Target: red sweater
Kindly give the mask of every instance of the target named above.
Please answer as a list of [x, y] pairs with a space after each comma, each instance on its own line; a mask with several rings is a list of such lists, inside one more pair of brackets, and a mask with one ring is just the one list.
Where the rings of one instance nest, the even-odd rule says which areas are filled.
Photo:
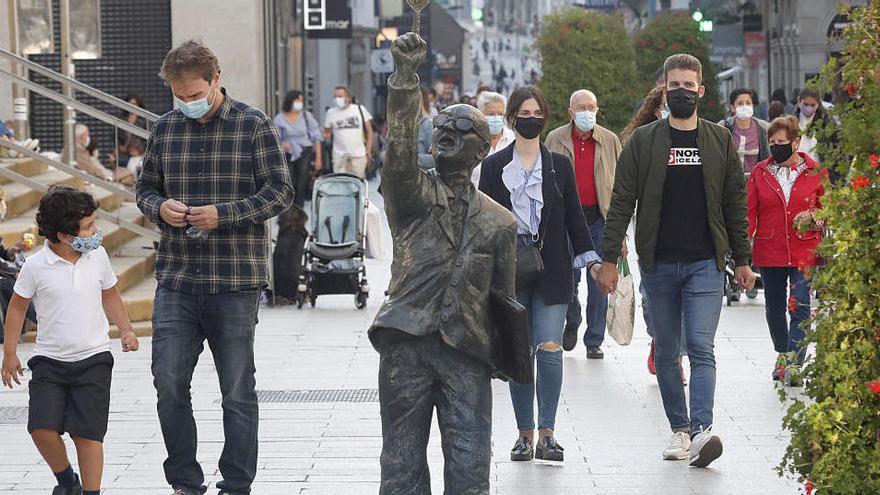
[[760, 162], [753, 171], [747, 182], [748, 206], [749, 236], [753, 241], [753, 264], [758, 267], [798, 267], [815, 265], [817, 260], [815, 249], [821, 240], [819, 232], [807, 232], [802, 234], [794, 228], [793, 220], [800, 212], [821, 208], [820, 198], [824, 193], [824, 185], [827, 180], [827, 172], [817, 170], [818, 166], [806, 153], [798, 152], [808, 168], [796, 178], [787, 205], [782, 188], [769, 167], [775, 164], [773, 158]]
[[591, 133], [586, 139], [580, 137], [577, 133], [575, 126], [572, 126], [572, 141], [574, 153], [574, 165], [578, 195], [582, 206], [590, 206], [598, 204], [595, 179], [595, 156], [596, 142]]

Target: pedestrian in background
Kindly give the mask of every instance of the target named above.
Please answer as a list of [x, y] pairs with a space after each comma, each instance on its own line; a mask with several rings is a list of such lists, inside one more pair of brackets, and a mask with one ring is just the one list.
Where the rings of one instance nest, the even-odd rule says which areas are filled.
[[[599, 107], [596, 95], [587, 89], [579, 89], [570, 95], [570, 105], [567, 111], [571, 122], [551, 131], [546, 138], [545, 145], [552, 151], [566, 156], [574, 166], [578, 196], [588, 227], [590, 236], [598, 255], [602, 255], [601, 244], [605, 222], [611, 199], [617, 161], [621, 151], [620, 141], [614, 133], [596, 123]], [[604, 353], [601, 348], [605, 336], [608, 305], [608, 297], [596, 284], [592, 277], [587, 276], [588, 291], [586, 309], [587, 328], [583, 338], [587, 359], [604, 359]], [[573, 270], [574, 288], [573, 299], [568, 308], [562, 348], [569, 352], [576, 346], [579, 326], [583, 320], [581, 304], [578, 295], [578, 286], [581, 279], [581, 270]], [[627, 251], [624, 240], [622, 250]]]
[[[514, 142], [515, 138], [514, 132], [507, 126], [505, 116], [507, 105], [507, 99], [502, 95], [488, 90], [480, 93], [477, 104], [478, 109], [486, 116], [489, 125], [490, 139], [490, 149], [487, 155], [488, 157], [506, 148]], [[476, 187], [479, 184], [482, 167], [479, 163], [474, 170], [472, 176], [472, 181]]]
[[721, 122], [732, 134], [735, 147], [742, 163], [745, 173], [751, 173], [758, 162], [766, 160], [770, 156], [767, 135], [768, 122], [754, 117], [754, 110], [757, 99], [756, 93], [752, 90], [744, 88], [740, 88], [732, 91], [729, 96], [729, 108], [731, 116]]
[[420, 95], [421, 113], [419, 117], [418, 138], [418, 159], [419, 167], [425, 170], [433, 169], [435, 165], [433, 157], [431, 153], [433, 126], [431, 111], [431, 107], [430, 90], [424, 86], [420, 86]]
[[[536, 248], [544, 265], [540, 275], [533, 281], [522, 281], [522, 273], [518, 273], [517, 299], [527, 310], [531, 325], [532, 353], [538, 363], [535, 384], [509, 384], [519, 434], [511, 453], [511, 461], [527, 461], [534, 458], [555, 461], [564, 461], [563, 449], [555, 439], [555, 423], [563, 376], [562, 338], [566, 311], [574, 290], [573, 269], [589, 268], [594, 277], [599, 263], [580, 204], [573, 168], [568, 158], [553, 152], [540, 142], [540, 136], [550, 115], [548, 102], [542, 92], [532, 85], [517, 89], [511, 96], [506, 115], [507, 124], [515, 129], [515, 144], [483, 160], [479, 189], [495, 201], [514, 213], [517, 223], [517, 253]], [[538, 408], [538, 443], [534, 444], [536, 389]]]
[[827, 170], [820, 171], [818, 165], [806, 152], [797, 151], [801, 140], [798, 118], [785, 116], [772, 121], [769, 128], [772, 157], [760, 163], [747, 181], [749, 236], [752, 240], [754, 265], [760, 268], [764, 289], [766, 318], [772, 340], [778, 355], [772, 374], [773, 380], [782, 380], [788, 386], [801, 386], [803, 382], [800, 370], [804, 360], [805, 348], [803, 344], [805, 333], [804, 325], [810, 315], [810, 282], [804, 270], [819, 263], [815, 250], [821, 240], [821, 226], [816, 217], [827, 180]]
[[282, 111], [274, 117], [273, 122], [278, 130], [281, 142], [286, 155], [291, 179], [294, 187], [294, 203], [301, 208], [306, 200], [312, 170], [319, 171], [322, 167], [322, 160], [321, 143], [322, 135], [318, 122], [310, 112], [304, 109], [304, 94], [298, 90], [291, 90], [286, 95], [282, 105]]
[[153, 317], [152, 368], [160, 424], [168, 456], [164, 463], [165, 478], [177, 495], [199, 495], [205, 492], [204, 472], [196, 457], [198, 441], [191, 397], [191, 380], [206, 339], [211, 350], [222, 396], [224, 447], [219, 460], [220, 481], [215, 485], [223, 493], [249, 493], [257, 470], [259, 414], [255, 383], [254, 339], [261, 291], [266, 287], [269, 250], [264, 223], [291, 206], [293, 193], [286, 157], [273, 121], [260, 111], [232, 98], [221, 85], [219, 61], [208, 47], [192, 39], [169, 51], [160, 70], [176, 101], [177, 109], [162, 116], [152, 127], [137, 188], [137, 205], [151, 223], [161, 226], [162, 237], [158, 248], [155, 273], [158, 284]]
[[335, 87], [334, 98], [334, 107], [327, 111], [324, 122], [324, 140], [333, 140], [332, 157], [333, 173], [349, 173], [364, 179], [371, 158], [369, 151], [373, 149], [373, 129], [370, 123], [372, 116], [366, 108], [357, 103], [353, 102], [349, 89], [345, 86], [339, 86]]
[[[700, 60], [690, 55], [680, 54], [668, 57], [664, 65], [665, 86], [670, 117], [636, 129], [627, 142], [619, 161], [604, 239], [604, 257], [599, 284], [608, 294], [616, 290], [618, 274], [616, 268], [623, 240], [637, 203], [636, 243], [643, 282], [651, 305], [651, 318], [654, 328], [658, 382], [664, 406], [673, 434], [662, 455], [669, 460], [689, 459], [692, 466], [705, 467], [722, 454], [721, 439], [712, 433], [716, 370], [714, 344], [723, 296], [724, 269], [731, 249], [735, 260], [737, 281], [748, 290], [752, 288], [755, 278], [749, 266], [750, 247], [748, 242], [744, 179], [741, 164], [735, 153], [730, 133], [723, 127], [697, 118], [698, 100], [705, 94]], [[683, 321], [691, 365], [690, 394], [690, 414], [678, 366]]]

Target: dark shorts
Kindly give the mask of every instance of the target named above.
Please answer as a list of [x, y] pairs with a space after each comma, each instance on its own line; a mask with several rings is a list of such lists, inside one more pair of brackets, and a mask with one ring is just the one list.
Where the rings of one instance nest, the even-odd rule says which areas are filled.
[[45, 429], [69, 433], [71, 437], [77, 437], [102, 442], [107, 430], [112, 370], [114, 362], [111, 352], [105, 351], [78, 362], [63, 362], [41, 356], [35, 356], [28, 361], [28, 366], [31, 370], [31, 379], [29, 383], [29, 409], [28, 432], [32, 432], [37, 429]]

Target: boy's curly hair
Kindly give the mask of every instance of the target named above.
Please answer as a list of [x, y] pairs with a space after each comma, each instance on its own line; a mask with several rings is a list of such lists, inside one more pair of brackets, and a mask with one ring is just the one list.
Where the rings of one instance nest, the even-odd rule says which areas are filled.
[[79, 235], [80, 225], [80, 220], [91, 215], [99, 208], [99, 204], [89, 193], [80, 191], [66, 186], [52, 186], [41, 200], [39, 206], [36, 220], [39, 231], [39, 235], [55, 243], [60, 242], [58, 234], [62, 233], [74, 236]]

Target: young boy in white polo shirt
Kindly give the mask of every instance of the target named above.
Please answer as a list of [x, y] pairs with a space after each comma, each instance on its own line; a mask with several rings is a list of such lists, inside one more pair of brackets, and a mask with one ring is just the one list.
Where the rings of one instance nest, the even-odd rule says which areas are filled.
[[[108, 422], [112, 361], [107, 315], [119, 328], [123, 351], [137, 351], [138, 342], [116, 287], [117, 281], [106, 252], [101, 246], [103, 236], [95, 224], [98, 205], [90, 194], [67, 187], [52, 187], [41, 201], [36, 219], [40, 235], [47, 239], [44, 247], [24, 264], [14, 288], [14, 294], [7, 309], [2, 367], [2, 384], [11, 388], [24, 373], [16, 352], [20, 331], [28, 304], [33, 299], [39, 322], [37, 340], [28, 366], [31, 370], [28, 429], [37, 448], [55, 475], [58, 483], [52, 495], [99, 495], [103, 470], [103, 441]], [[83, 481], [72, 469], [61, 435], [66, 431], [74, 441]]]

